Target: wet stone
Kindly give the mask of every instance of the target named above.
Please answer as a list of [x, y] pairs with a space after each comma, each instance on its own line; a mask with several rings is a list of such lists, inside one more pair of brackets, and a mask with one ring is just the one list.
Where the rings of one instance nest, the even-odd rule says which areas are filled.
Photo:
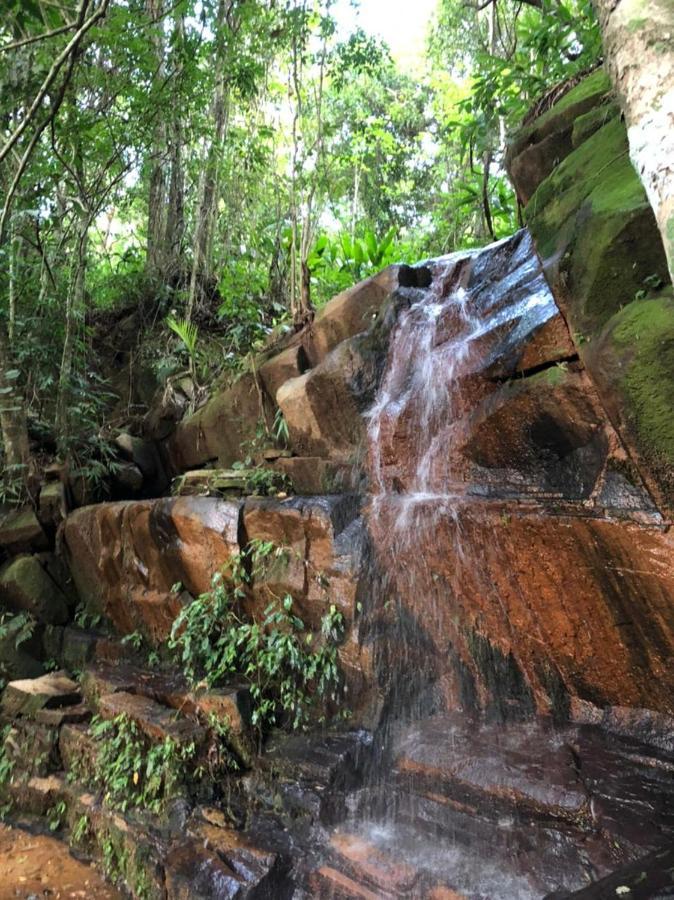
[[253, 842], [243, 833], [227, 826], [221, 812], [206, 808], [198, 811], [187, 826], [190, 835], [200, 840], [207, 849], [215, 851], [221, 860], [250, 888], [255, 888], [256, 898], [260, 892], [269, 891], [269, 896], [280, 896], [285, 882], [285, 868], [277, 854], [267, 850]]
[[410, 731], [401, 741], [395, 766], [400, 783], [477, 805], [493, 815], [508, 809], [527, 810], [540, 816], [581, 821], [589, 816], [589, 797], [576, 771], [572, 750], [563, 737], [553, 731], [526, 725], [500, 726], [473, 726], [457, 717], [438, 717], [426, 721]]
[[408, 866], [401, 860], [390, 857], [358, 835], [336, 832], [330, 839], [330, 848], [339, 864], [339, 869], [344, 870], [359, 882], [386, 893], [403, 894], [410, 891], [419, 877], [418, 871]]
[[605, 878], [575, 893], [558, 895], [558, 897], [578, 898], [576, 900], [663, 900], [674, 896], [674, 847], [669, 847], [640, 858]]
[[79, 703], [81, 699], [81, 692], [78, 684], [61, 672], [57, 672], [44, 675], [38, 678], [15, 681], [8, 684], [2, 698], [2, 708], [5, 715], [30, 717], [43, 708], [54, 709], [73, 706]]
[[309, 884], [312, 890], [316, 892], [313, 896], [322, 897], [329, 897], [333, 900], [387, 900], [387, 896], [372, 890], [330, 866], [324, 866], [312, 873]]
[[168, 896], [175, 900], [231, 900], [245, 896], [242, 892], [242, 882], [236, 875], [219, 857], [215, 852], [206, 848], [196, 840], [188, 841], [179, 845], [171, 847], [166, 864], [165, 874]]
[[162, 741], [168, 738], [178, 742], [183, 742], [202, 739], [203, 731], [195, 723], [185, 718], [179, 718], [176, 712], [146, 697], [123, 692], [113, 693], [99, 697], [98, 707], [101, 718], [112, 719], [122, 714], [134, 721], [143, 733], [153, 741]]

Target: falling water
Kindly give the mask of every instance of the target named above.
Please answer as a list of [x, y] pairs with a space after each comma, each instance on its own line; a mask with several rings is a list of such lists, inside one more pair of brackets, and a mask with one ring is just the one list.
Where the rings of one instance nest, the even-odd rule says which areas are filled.
[[[495, 389], [495, 383], [483, 374], [495, 355], [503, 354], [524, 318], [543, 323], [556, 311], [527, 238], [493, 245], [485, 250], [457, 253], [431, 262], [432, 283], [427, 290], [411, 289], [391, 336], [386, 365], [376, 401], [368, 414], [368, 455], [371, 498], [367, 521], [382, 576], [376, 590], [380, 609], [374, 612], [382, 625], [380, 644], [388, 647], [380, 667], [397, 672], [391, 678], [386, 721], [381, 734], [382, 759], [365, 803], [361, 800], [352, 825], [369, 843], [401, 858], [430, 877], [444, 878], [473, 898], [527, 899], [542, 896], [517, 866], [507, 871], [502, 861], [519, 853], [513, 817], [502, 818], [488, 835], [458, 814], [438, 826], [442, 836], [428, 837], [428, 830], [416, 826], [428, 816], [427, 803], [412, 779], [407, 789], [391, 782], [388, 770], [411, 749], [423, 746], [431, 728], [433, 738], [425, 756], [441, 765], [453, 765], [455, 753], [471, 752], [454, 744], [465, 732], [464, 724], [442, 717], [458, 703], [451, 677], [434, 667], [433, 637], [451, 634], [451, 595], [446, 585], [434, 586], [433, 562], [425, 552], [438, 544], [438, 528], [448, 526], [457, 565], [479, 568], [480, 558], [467, 559], [462, 536], [462, 511], [491, 490], [475, 479], [476, 467], [467, 464], [462, 448], [469, 436], [471, 415]], [[498, 862], [485, 861], [485, 851], [491, 842], [501, 847]]]

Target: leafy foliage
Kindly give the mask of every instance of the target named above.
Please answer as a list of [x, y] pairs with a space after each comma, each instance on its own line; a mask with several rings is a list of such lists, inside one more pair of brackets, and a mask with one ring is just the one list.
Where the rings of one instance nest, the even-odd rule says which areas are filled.
[[319, 635], [307, 630], [302, 620], [295, 614], [293, 598], [289, 595], [273, 598], [260, 621], [243, 616], [241, 607], [253, 580], [270, 574], [271, 569], [288, 564], [288, 551], [264, 541], [254, 541], [244, 554], [235, 557], [224, 572], [216, 574], [210, 591], [201, 595], [181, 610], [172, 627], [170, 644], [192, 684], [203, 683], [210, 687], [225, 683], [235, 675], [243, 675], [249, 680], [253, 703], [252, 723], [262, 730], [274, 724], [286, 724], [296, 730], [308, 723], [313, 708], [330, 698], [337, 699], [339, 684], [337, 646], [343, 632], [343, 617], [333, 604], [323, 619]]
[[122, 713], [111, 720], [93, 719], [91, 726], [91, 735], [97, 743], [97, 752], [92, 782], [101, 790], [106, 803], [123, 811], [135, 807], [158, 813], [171, 798], [174, 798], [192, 766], [196, 755], [196, 745], [192, 742], [179, 743], [169, 737], [153, 745], [141, 731], [134, 721]]

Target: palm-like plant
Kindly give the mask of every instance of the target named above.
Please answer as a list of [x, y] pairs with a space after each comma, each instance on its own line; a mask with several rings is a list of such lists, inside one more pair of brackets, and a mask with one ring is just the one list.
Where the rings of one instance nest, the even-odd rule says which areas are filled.
[[187, 319], [177, 319], [173, 316], [167, 317], [167, 325], [180, 339], [188, 352], [189, 358], [189, 369], [192, 377], [196, 382], [196, 348], [198, 337], [198, 327]]

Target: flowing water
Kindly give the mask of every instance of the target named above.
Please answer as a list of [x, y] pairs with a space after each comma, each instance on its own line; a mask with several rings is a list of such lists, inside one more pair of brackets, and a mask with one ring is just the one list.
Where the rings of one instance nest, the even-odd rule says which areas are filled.
[[[462, 896], [485, 900], [526, 900], [578, 888], [616, 865], [586, 831], [573, 831], [591, 803], [578, 773], [579, 755], [598, 753], [591, 737], [570, 726], [558, 728], [549, 720], [536, 720], [534, 699], [521, 674], [458, 621], [464, 600], [494, 590], [482, 563], [490, 550], [465, 533], [467, 523], [492, 501], [536, 503], [540, 497], [574, 497], [578, 481], [540, 467], [524, 473], [506, 459], [496, 466], [483, 464], [490, 451], [472, 452], [470, 442], [503, 383], [519, 375], [517, 360], [523, 342], [559, 315], [526, 232], [480, 251], [458, 253], [428, 263], [433, 278], [428, 289], [409, 289], [399, 309], [377, 398], [368, 415], [369, 502], [366, 517], [378, 576], [372, 583], [380, 671], [385, 673], [387, 700], [373, 776], [367, 788], [351, 799], [351, 817], [338, 841], [363, 840], [369, 870], [388, 869], [390, 859], [401, 862], [394, 877], [367, 874], [369, 885], [378, 884], [382, 897]], [[456, 651], [460, 644], [488, 660], [486, 685], [477, 680]]]

